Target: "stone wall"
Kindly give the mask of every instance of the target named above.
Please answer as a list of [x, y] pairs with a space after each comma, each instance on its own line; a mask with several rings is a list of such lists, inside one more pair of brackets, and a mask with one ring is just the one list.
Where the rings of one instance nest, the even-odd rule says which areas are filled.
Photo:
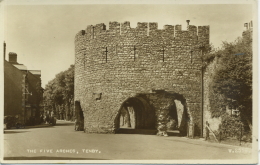
[[186, 30], [182, 30], [181, 25], [171, 26], [173, 25], [165, 25], [163, 29], [158, 29], [157, 23], [138, 23], [136, 28], [131, 28], [129, 22], [125, 22], [121, 24], [117, 22], [110, 22], [108, 31], [105, 24], [91, 25], [77, 34], [75, 38], [75, 101], [79, 101], [84, 114], [85, 128], [87, 132], [112, 132], [116, 129], [115, 122], [116, 117], [123, 102], [139, 93], [151, 93], [152, 90], [161, 90], [170, 91], [181, 95], [185, 98], [190, 118], [200, 129], [201, 107], [201, 46], [207, 46], [209, 43], [209, 26], [197, 26], [189, 25]]
[[203, 133], [205, 137], [206, 129], [205, 131], [206, 125], [206, 120], [209, 124], [209, 126], [213, 131], [217, 131], [221, 122], [221, 118], [220, 117], [216, 118], [212, 118], [210, 110], [211, 108], [209, 98], [209, 91], [210, 85], [212, 82], [212, 78], [215, 72], [217, 67], [218, 67], [219, 61], [218, 63], [219, 59], [218, 57], [215, 57], [213, 61], [208, 65], [204, 73], [204, 105], [204, 116], [203, 114], [204, 118], [203, 121], [204, 129]]

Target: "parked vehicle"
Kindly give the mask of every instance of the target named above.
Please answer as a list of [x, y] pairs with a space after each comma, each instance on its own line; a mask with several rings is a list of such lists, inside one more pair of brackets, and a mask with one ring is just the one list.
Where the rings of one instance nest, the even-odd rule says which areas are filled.
[[56, 119], [57, 121], [56, 116], [57, 115], [52, 115], [49, 120], [49, 124], [54, 126], [55, 124], [56, 126]]
[[8, 115], [9, 116], [4, 116], [4, 125], [5, 127], [3, 128], [7, 129], [11, 129], [13, 127], [17, 128], [17, 129], [26, 127], [23, 125], [25, 124], [20, 123], [18, 119], [18, 117], [16, 117]]

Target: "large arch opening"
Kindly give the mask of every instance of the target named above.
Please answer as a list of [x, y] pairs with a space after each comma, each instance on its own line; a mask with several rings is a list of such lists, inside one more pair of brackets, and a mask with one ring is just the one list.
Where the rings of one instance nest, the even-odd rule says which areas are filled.
[[122, 104], [115, 121], [116, 129], [116, 133], [143, 134], [156, 134], [156, 124], [155, 113], [154, 109], [150, 106], [146, 100], [146, 99], [139, 97], [131, 97], [122, 103]]
[[190, 117], [188, 112], [186, 100], [183, 96], [177, 93], [173, 93], [164, 91], [155, 91], [155, 93], [139, 94], [137, 96], [129, 98], [122, 103], [114, 122], [115, 133], [135, 133], [146, 130], [154, 130], [152, 134], [165, 135], [165, 133], [171, 136], [186, 136], [187, 134], [189, 118]]

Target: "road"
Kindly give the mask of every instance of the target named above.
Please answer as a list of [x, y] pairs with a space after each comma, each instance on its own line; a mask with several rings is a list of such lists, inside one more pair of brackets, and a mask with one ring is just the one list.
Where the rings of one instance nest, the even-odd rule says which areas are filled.
[[214, 143], [210, 143], [202, 140], [189, 139], [184, 137], [168, 136], [170, 137], [163, 137], [152, 135], [128, 134], [88, 134], [74, 130], [73, 123], [65, 121], [58, 121], [56, 126], [37, 128], [16, 129], [6, 130], [4, 136], [4, 159], [7, 160], [165, 160], [210, 159], [245, 159], [250, 158], [251, 154], [246, 153], [252, 151], [248, 148], [242, 148], [244, 153], [231, 153], [240, 147]]

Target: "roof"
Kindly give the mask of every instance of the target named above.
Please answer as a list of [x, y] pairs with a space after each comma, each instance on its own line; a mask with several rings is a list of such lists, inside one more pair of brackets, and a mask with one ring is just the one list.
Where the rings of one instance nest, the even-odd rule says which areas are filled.
[[34, 75], [41, 75], [41, 70], [29, 70], [29, 72], [30, 72]]
[[17, 55], [17, 53], [13, 52], [9, 52], [9, 55]]
[[13, 66], [14, 66], [20, 70], [27, 70], [27, 67], [25, 65], [21, 64], [13, 64]]

